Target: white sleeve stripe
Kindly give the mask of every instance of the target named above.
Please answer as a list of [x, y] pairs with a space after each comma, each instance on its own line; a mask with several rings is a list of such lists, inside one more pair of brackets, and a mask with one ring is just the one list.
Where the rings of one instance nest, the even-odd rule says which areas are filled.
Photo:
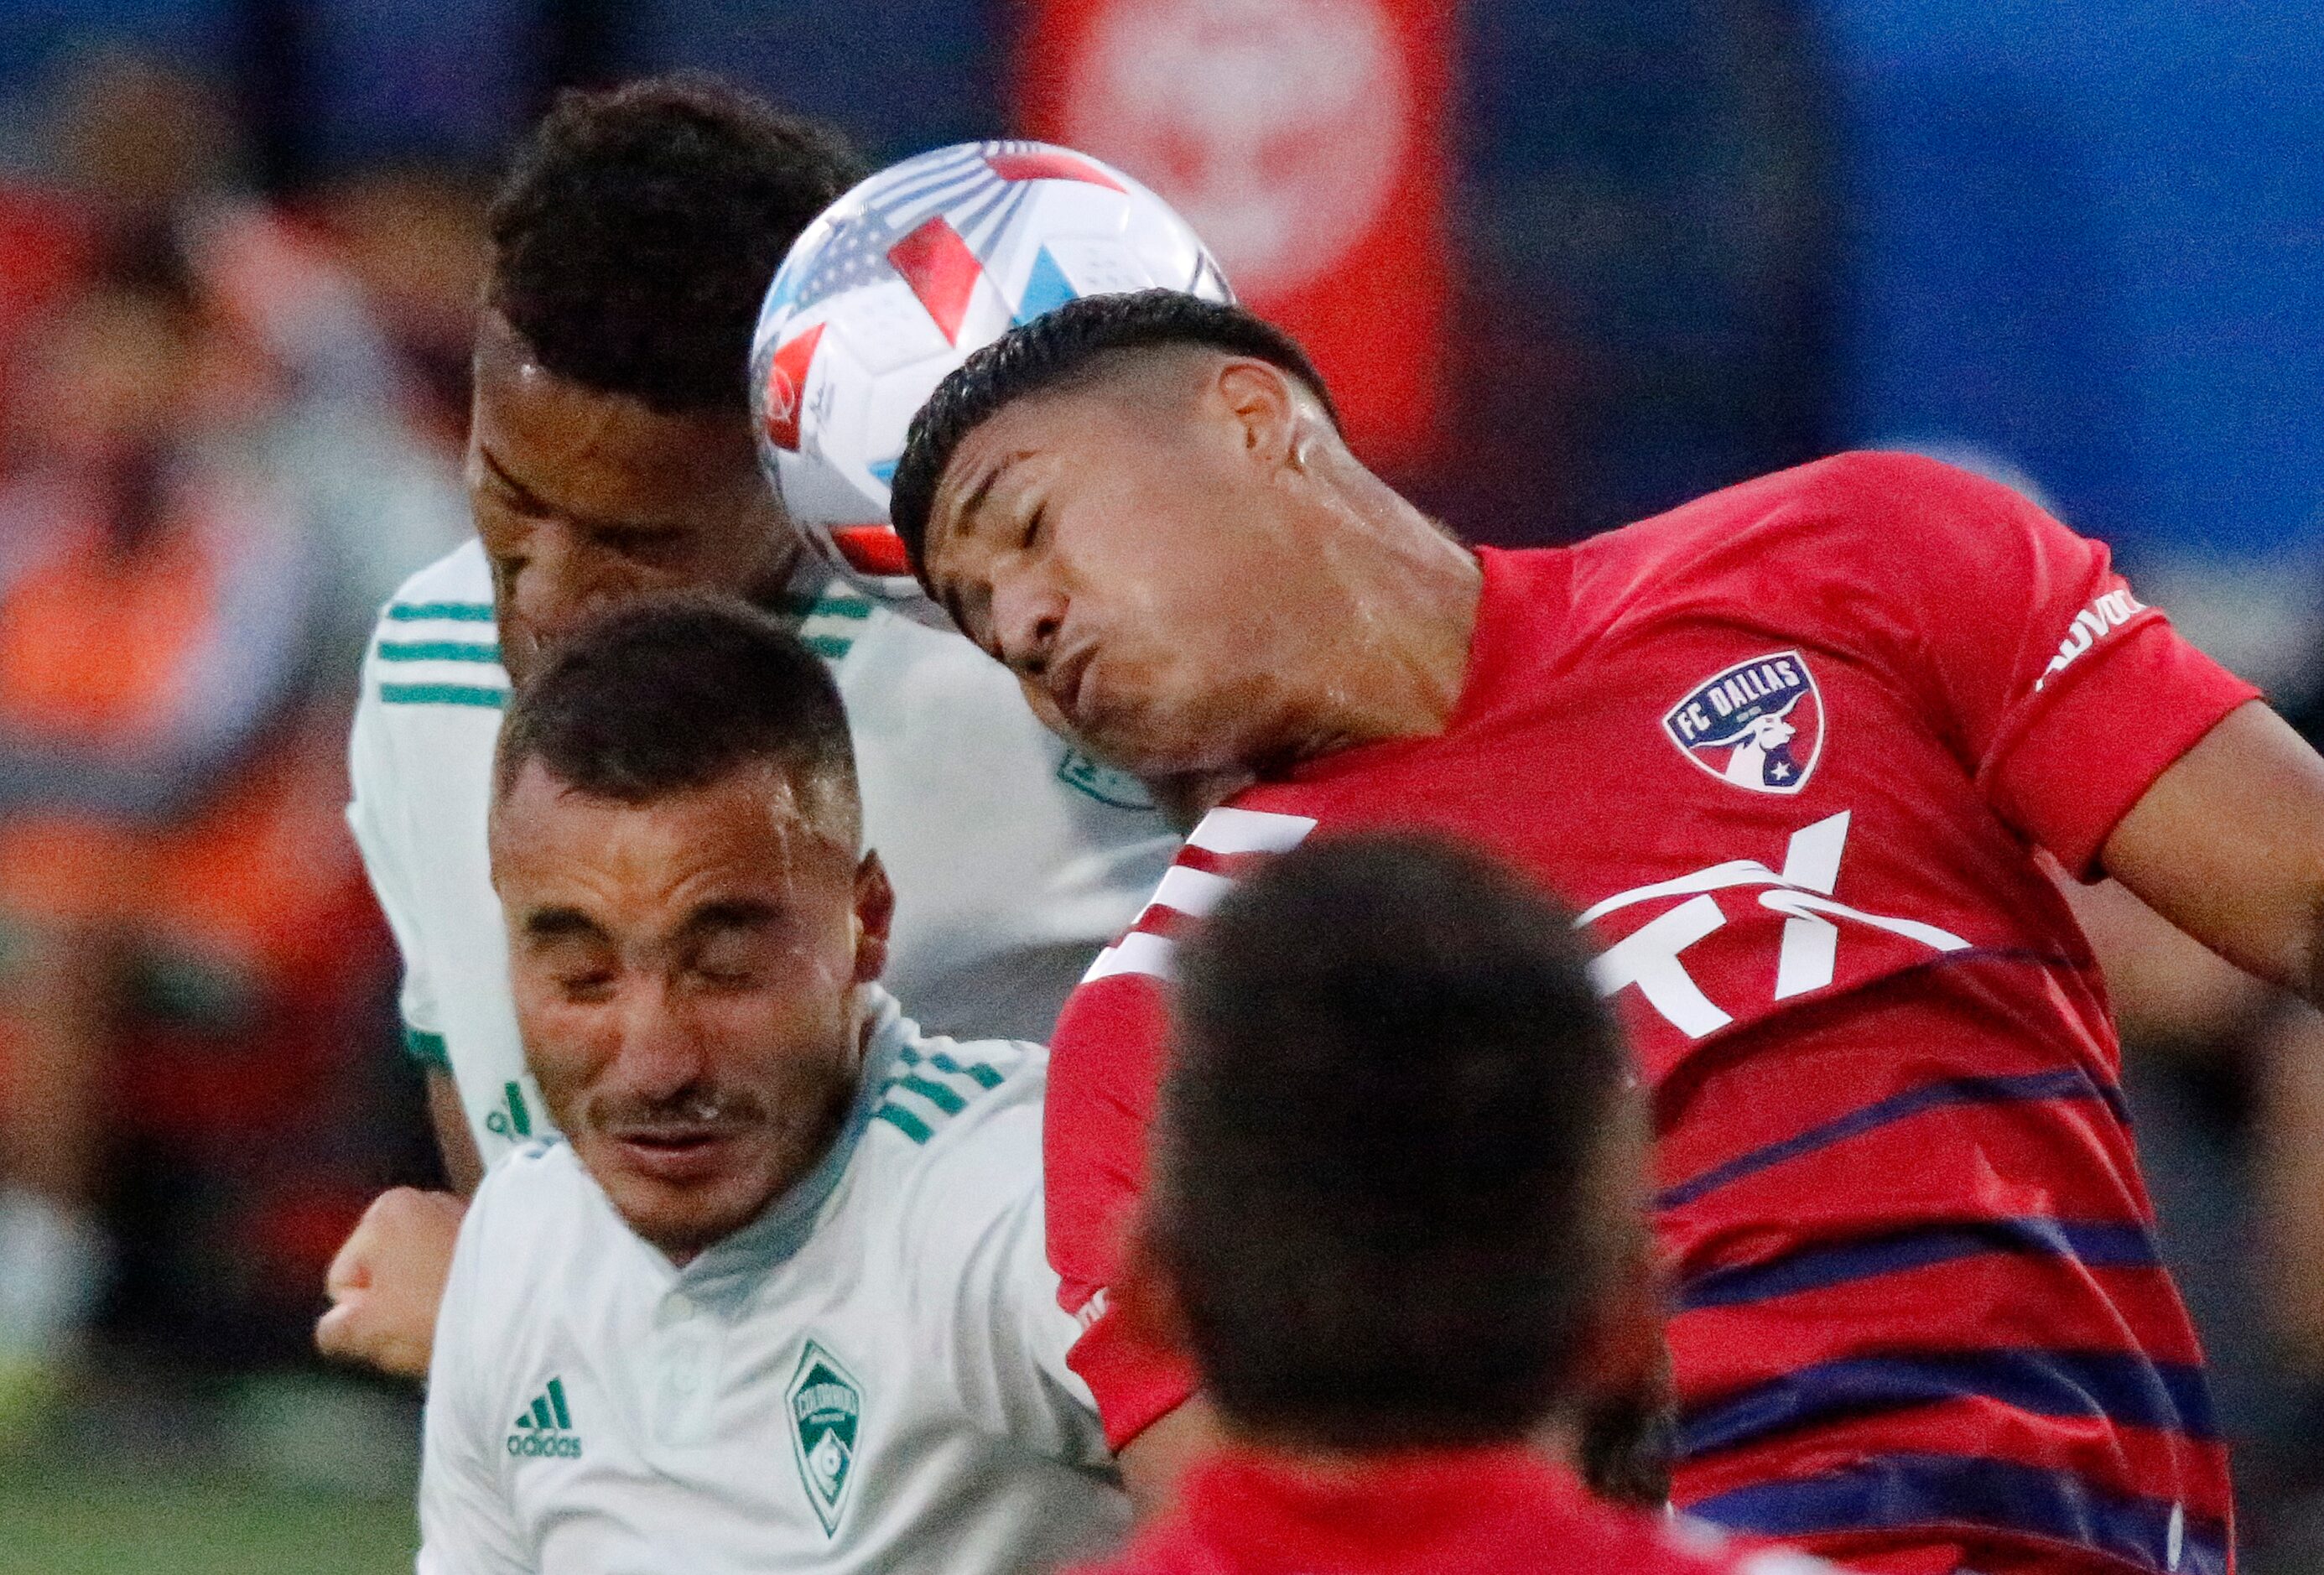
[[1151, 899], [1151, 905], [1171, 909], [1193, 918], [1206, 917], [1234, 883], [1226, 877], [1176, 864], [1166, 871]]
[[1187, 845], [1214, 853], [1225, 855], [1256, 852], [1282, 852], [1296, 847], [1316, 824], [1314, 818], [1222, 806], [1208, 812], [1187, 840]]
[[1143, 931], [1133, 931], [1114, 945], [1102, 951], [1083, 980], [1084, 985], [1117, 974], [1143, 974], [1167, 981], [1175, 975], [1175, 944], [1167, 937]]

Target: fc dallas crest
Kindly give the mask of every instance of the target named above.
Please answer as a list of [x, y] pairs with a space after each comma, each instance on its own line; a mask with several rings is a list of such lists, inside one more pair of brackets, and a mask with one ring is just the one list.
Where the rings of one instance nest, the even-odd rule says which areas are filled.
[[1826, 732], [1821, 696], [1807, 663], [1799, 652], [1793, 650], [1758, 656], [1733, 664], [1703, 681], [1668, 712], [1662, 721], [1666, 736], [1699, 768], [1728, 783], [1757, 792], [1789, 795], [1803, 789], [1819, 762]]

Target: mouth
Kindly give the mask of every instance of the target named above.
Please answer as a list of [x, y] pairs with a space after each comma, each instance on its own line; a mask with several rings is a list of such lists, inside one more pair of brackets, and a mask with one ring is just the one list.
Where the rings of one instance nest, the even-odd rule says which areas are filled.
[[1094, 648], [1086, 642], [1071, 649], [1051, 665], [1045, 676], [1045, 686], [1060, 713], [1078, 730], [1084, 726], [1084, 702], [1088, 686], [1088, 675], [1095, 657]]
[[699, 1183], [722, 1172], [740, 1135], [735, 1128], [724, 1125], [669, 1123], [654, 1126], [609, 1129], [603, 1136], [615, 1147], [626, 1167], [671, 1185]]

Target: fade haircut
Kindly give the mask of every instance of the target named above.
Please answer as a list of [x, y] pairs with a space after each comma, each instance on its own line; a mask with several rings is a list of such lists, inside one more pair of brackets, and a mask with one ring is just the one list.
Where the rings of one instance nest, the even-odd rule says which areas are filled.
[[664, 416], [728, 408], [746, 415], [748, 347], [763, 293], [797, 235], [866, 172], [840, 134], [815, 122], [785, 114], [708, 75], [680, 73], [647, 78], [606, 91], [566, 90], [521, 146], [489, 211], [492, 254], [486, 297], [549, 372], [598, 392], [630, 397]]
[[1645, 1225], [1609, 1181], [1609, 1134], [1624, 1118], [1625, 1058], [1564, 915], [1482, 856], [1436, 838], [1374, 834], [1317, 839], [1274, 861], [1228, 895], [1185, 953], [1175, 1004], [1174, 1062], [1164, 1090], [1151, 1246], [1180, 1305], [1192, 1347], [1221, 1409], [1234, 1423], [1292, 1442], [1358, 1452], [1516, 1441], [1582, 1395], [1569, 1394], [1588, 1337]]
[[1010, 331], [979, 349], [945, 379], [914, 417], [891, 484], [890, 517], [918, 576], [924, 577], [925, 539], [936, 487], [953, 454], [968, 435], [1017, 399], [1065, 384], [1108, 355], [1169, 345], [1203, 346], [1268, 363], [1289, 374], [1314, 396], [1337, 428], [1338, 414], [1319, 372], [1300, 345], [1284, 331], [1239, 306], [1217, 303], [1176, 290], [1154, 290], [1079, 298]]
[[778, 620], [739, 602], [693, 593], [649, 598], [610, 613], [557, 643], [546, 668], [512, 695], [498, 745], [494, 797], [505, 797], [528, 763], [537, 760], [556, 782], [588, 797], [639, 806], [707, 787], [744, 767], [769, 761], [783, 768], [806, 812], [826, 806], [841, 814], [839, 830], [852, 845], [860, 836], [860, 804], [851, 741], [842, 700], [825, 663]]

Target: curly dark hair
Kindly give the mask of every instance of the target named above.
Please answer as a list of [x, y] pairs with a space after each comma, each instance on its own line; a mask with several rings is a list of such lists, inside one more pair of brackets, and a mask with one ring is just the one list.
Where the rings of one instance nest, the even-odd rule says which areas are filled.
[[921, 575], [925, 538], [936, 485], [959, 443], [1006, 405], [1025, 395], [1057, 386], [1107, 353], [1169, 345], [1204, 345], [1267, 362], [1294, 376], [1315, 395], [1337, 426], [1338, 415], [1321, 375], [1300, 345], [1284, 331], [1240, 307], [1213, 302], [1180, 291], [1157, 289], [1085, 297], [1066, 303], [980, 348], [940, 383], [910, 422], [905, 448], [891, 481], [890, 517], [917, 575]]
[[565, 91], [520, 149], [489, 212], [493, 255], [486, 298], [551, 373], [595, 391], [634, 398], [663, 415], [724, 407], [747, 411], [747, 354], [761, 298], [788, 248], [808, 223], [866, 172], [840, 134], [810, 120], [785, 114], [713, 77], [683, 72], [641, 79], [608, 91]]

